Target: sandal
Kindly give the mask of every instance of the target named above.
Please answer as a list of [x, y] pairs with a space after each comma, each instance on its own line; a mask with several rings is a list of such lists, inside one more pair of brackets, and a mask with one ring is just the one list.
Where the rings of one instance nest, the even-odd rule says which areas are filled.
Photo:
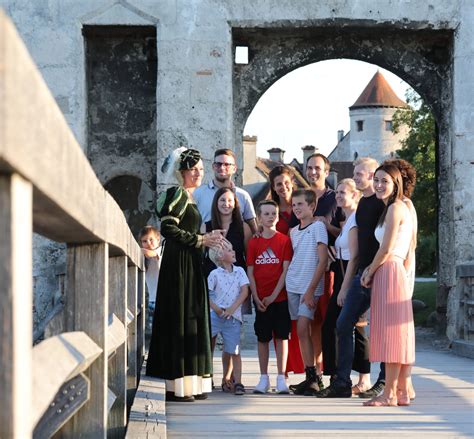
[[395, 397], [389, 398], [382, 395], [381, 395], [364, 402], [363, 405], [364, 406], [378, 407], [385, 406], [397, 406], [397, 398]]
[[221, 387], [223, 392], [228, 393], [232, 393], [234, 389], [234, 386], [232, 380], [228, 380], [224, 379], [222, 381]]
[[370, 384], [365, 386], [359, 383], [353, 386], [352, 387], [352, 395], [358, 395], [365, 392], [371, 388], [371, 386]]
[[240, 383], [238, 383], [234, 385], [234, 394], [237, 395], [241, 395], [245, 394], [245, 387]]

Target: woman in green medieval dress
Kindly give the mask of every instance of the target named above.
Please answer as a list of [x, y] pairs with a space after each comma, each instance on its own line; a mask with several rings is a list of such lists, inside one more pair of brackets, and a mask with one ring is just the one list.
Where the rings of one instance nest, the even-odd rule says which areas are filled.
[[219, 230], [204, 234], [200, 234], [201, 217], [192, 197], [193, 190], [200, 185], [203, 177], [203, 167], [199, 151], [191, 149], [179, 148], [175, 165], [181, 185], [169, 189], [160, 195], [157, 204], [157, 212], [161, 222], [161, 234], [166, 239], [158, 283], [157, 301], [154, 316], [152, 333], [146, 370], [147, 375], [166, 379], [166, 400], [171, 401], [190, 401], [207, 398], [207, 393], [211, 391], [212, 360], [210, 342], [209, 304], [206, 283], [202, 270], [203, 246], [214, 247], [219, 246], [223, 238]]

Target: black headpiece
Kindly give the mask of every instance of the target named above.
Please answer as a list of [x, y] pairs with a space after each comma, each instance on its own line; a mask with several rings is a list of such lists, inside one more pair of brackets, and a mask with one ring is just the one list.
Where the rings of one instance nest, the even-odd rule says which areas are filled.
[[201, 155], [199, 151], [194, 149], [188, 149], [182, 152], [181, 153], [179, 159], [178, 170], [182, 171], [183, 170], [187, 170], [193, 168], [198, 163], [201, 158]]

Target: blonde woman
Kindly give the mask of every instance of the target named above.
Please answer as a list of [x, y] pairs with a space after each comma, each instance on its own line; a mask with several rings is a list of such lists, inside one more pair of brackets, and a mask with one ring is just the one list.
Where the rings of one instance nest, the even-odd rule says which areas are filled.
[[[336, 204], [343, 210], [346, 219], [341, 225], [341, 231], [335, 242], [336, 260], [332, 265], [334, 273], [334, 289], [329, 304], [322, 330], [322, 341], [324, 364], [324, 374], [331, 376], [333, 382], [336, 375], [337, 363], [337, 343], [336, 324], [347, 294], [358, 266], [358, 248], [357, 225], [355, 219], [356, 210], [361, 195], [353, 179], [342, 179], [336, 187]], [[365, 327], [355, 326], [354, 358], [352, 368], [359, 373], [359, 381], [352, 389], [352, 393], [357, 394], [370, 388], [370, 363], [368, 359], [368, 340], [365, 333]]]

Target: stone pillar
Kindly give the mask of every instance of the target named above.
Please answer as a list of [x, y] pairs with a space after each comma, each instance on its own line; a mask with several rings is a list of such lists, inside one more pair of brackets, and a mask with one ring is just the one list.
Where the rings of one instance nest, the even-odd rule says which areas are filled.
[[474, 197], [474, 129], [472, 124], [474, 91], [474, 79], [472, 75], [474, 54], [474, 4], [469, 0], [462, 0], [460, 7], [463, 18], [455, 34], [453, 61], [453, 83], [452, 122], [453, 130], [451, 159], [452, 163], [450, 185], [451, 193], [441, 194], [447, 197], [452, 197], [452, 236], [440, 236], [440, 245], [447, 243], [452, 248], [453, 260], [444, 262], [449, 265], [449, 270], [454, 282], [448, 296], [447, 334], [450, 339], [459, 338], [460, 328], [463, 323], [459, 313], [460, 307], [460, 300], [459, 293], [461, 289], [455, 287], [461, 280], [456, 274], [456, 267], [465, 264], [472, 264], [474, 260], [474, 205], [471, 201]]
[[[217, 148], [226, 148], [237, 149], [233, 139], [232, 74], [233, 62], [232, 37], [230, 28], [223, 11], [209, 3], [197, 2], [177, 2], [176, 22], [163, 22], [157, 31], [158, 66], [157, 95], [158, 153], [157, 157], [159, 170], [168, 153], [181, 145], [196, 148], [202, 152], [205, 169], [205, 182], [209, 178], [213, 153]], [[240, 144], [236, 153], [238, 162], [242, 164], [242, 152]], [[175, 183], [173, 178], [169, 177], [168, 182], [158, 178], [159, 184]]]

